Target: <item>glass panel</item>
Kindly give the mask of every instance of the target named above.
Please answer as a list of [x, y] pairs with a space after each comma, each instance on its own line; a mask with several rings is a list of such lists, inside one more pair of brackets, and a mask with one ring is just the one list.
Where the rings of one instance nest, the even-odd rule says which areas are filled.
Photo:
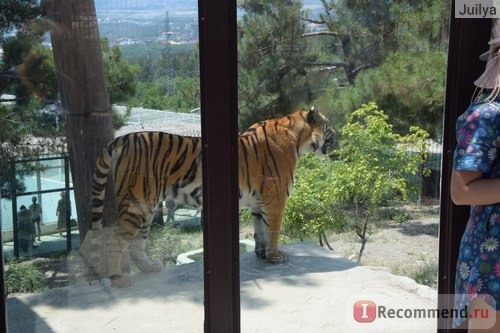
[[[354, 331], [371, 328], [375, 331], [410, 328], [416, 325], [432, 332], [437, 326], [436, 318], [378, 321], [364, 326], [357, 321], [356, 308], [371, 310], [373, 304], [411, 311], [415, 308], [437, 309], [437, 287], [440, 165], [442, 148], [442, 117], [448, 37], [449, 3], [338, 1], [249, 1], [237, 2], [240, 7], [238, 43], [240, 145], [245, 148], [240, 159], [240, 170], [246, 176], [240, 185], [243, 198], [239, 208], [249, 207], [252, 213], [242, 212], [240, 236], [248, 242], [255, 241], [257, 258], [251, 252], [242, 254], [241, 269], [242, 332], [271, 325], [288, 329], [316, 332], [331, 331]], [[328, 147], [320, 138], [329, 137], [326, 123], [317, 116], [318, 109], [328, 119], [335, 130], [335, 147]], [[320, 155], [326, 151], [327, 156], [319, 157], [304, 153], [308, 150]], [[295, 169], [295, 155], [303, 151]], [[286, 208], [282, 207], [284, 200], [291, 192]], [[303, 110], [301, 114], [287, 116], [296, 110]], [[288, 252], [288, 258], [276, 249]]]
[[[15, 179], [19, 187], [19, 191], [2, 199], [2, 234], [4, 245], [4, 255], [7, 259], [12, 258], [40, 256], [50, 253], [65, 251], [72, 248], [78, 248], [79, 240], [79, 233], [76, 219], [70, 217], [76, 217], [76, 208], [70, 203], [74, 201], [74, 195], [71, 189], [72, 184], [65, 181], [65, 170], [66, 157], [45, 157], [36, 161], [16, 162], [16, 169], [28, 168], [34, 170], [26, 175], [20, 175]], [[69, 201], [70, 216], [64, 213], [63, 203]], [[67, 225], [72, 232], [67, 234]], [[17, 224], [17, 231], [13, 225]]]
[[[36, 332], [101, 331], [108, 327], [121, 332], [136, 330], [148, 306], [153, 310], [146, 326], [154, 331], [199, 332], [203, 330], [203, 237], [201, 217], [201, 150], [198, 28], [197, 1], [158, 3], [147, 1], [95, 1], [96, 18], [92, 0], [82, 0], [69, 8], [66, 1], [49, 0], [43, 2], [46, 20], [41, 20], [39, 4], [8, 7], [14, 17], [19, 12], [21, 22], [0, 27], [0, 66], [8, 72], [9, 80], [1, 82], [2, 103], [0, 109], [1, 148], [9, 147], [6, 155], [2, 149], [0, 196], [3, 248], [6, 260], [7, 304], [9, 332]], [[90, 163], [113, 138], [118, 138], [110, 157], [103, 151], [94, 181], [94, 163]], [[4, 135], [2, 122], [21, 124]], [[27, 83], [22, 76], [26, 67], [36, 72]], [[100, 313], [90, 328], [83, 318], [94, 315], [96, 310]], [[42, 211], [31, 208], [34, 199]], [[42, 32], [45, 27], [58, 27], [53, 30]], [[38, 31], [26, 31], [28, 25]], [[108, 194], [115, 192], [115, 200]]]

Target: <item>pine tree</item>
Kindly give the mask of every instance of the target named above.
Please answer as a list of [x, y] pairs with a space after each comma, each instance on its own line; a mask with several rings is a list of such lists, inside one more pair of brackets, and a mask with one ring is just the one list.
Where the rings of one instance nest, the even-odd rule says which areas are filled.
[[244, 129], [257, 121], [270, 118], [288, 113], [304, 102], [309, 102], [311, 91], [311, 81], [307, 75], [305, 64], [306, 56], [304, 40], [302, 36], [304, 32], [304, 25], [300, 20], [302, 4], [296, 0], [246, 0], [238, 2], [240, 7], [246, 12], [239, 24], [240, 38], [238, 47], [239, 53], [239, 96], [240, 128]]

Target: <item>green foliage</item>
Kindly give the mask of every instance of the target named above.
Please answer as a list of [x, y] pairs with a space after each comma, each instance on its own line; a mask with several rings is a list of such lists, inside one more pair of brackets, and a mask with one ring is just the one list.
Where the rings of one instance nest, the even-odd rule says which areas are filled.
[[114, 108], [112, 108], [112, 112], [113, 126], [114, 129], [118, 129], [123, 126], [124, 126], [127, 118], [130, 114], [131, 108], [129, 107], [128, 106], [125, 113], [122, 113], [120, 112]]
[[123, 57], [120, 48], [116, 46], [111, 47], [108, 40], [104, 38], [105, 39], [101, 39], [101, 46], [102, 50], [105, 73], [107, 81], [107, 87], [109, 94], [110, 103], [113, 104], [126, 101], [135, 94], [136, 87], [135, 75], [139, 72], [139, 66], [128, 63]]
[[436, 289], [438, 270], [438, 263], [435, 261], [421, 261], [416, 263], [418, 265], [409, 265], [401, 267], [393, 267], [393, 273], [399, 275], [407, 276], [414, 280], [419, 284], [426, 285]]
[[5, 274], [5, 285], [7, 294], [18, 293], [29, 293], [41, 291], [47, 289], [47, 280], [43, 274], [38, 270], [35, 264], [18, 260], [12, 260], [7, 263], [7, 268]]
[[407, 276], [413, 279], [419, 284], [421, 284], [436, 288], [438, 272], [438, 262], [428, 262], [423, 264], [417, 269], [412, 273]]
[[334, 209], [333, 203], [335, 202], [334, 192], [331, 188], [335, 174], [334, 169], [334, 163], [328, 159], [318, 159], [315, 155], [309, 154], [301, 158], [298, 162], [295, 181], [292, 195], [287, 203], [282, 230], [283, 235], [296, 239], [302, 239], [321, 234], [322, 232], [331, 230], [340, 231], [344, 229], [345, 223], [343, 215], [339, 211]]
[[407, 175], [414, 175], [419, 171], [419, 167], [425, 160], [427, 150], [426, 141], [428, 134], [424, 131], [416, 127], [410, 127], [410, 134], [403, 136], [393, 132], [393, 128], [388, 122], [388, 116], [372, 102], [353, 112], [348, 123], [342, 128], [339, 148], [336, 152], [337, 157], [335, 170], [336, 174], [334, 178], [336, 184], [334, 190], [337, 204], [346, 205], [354, 205], [364, 211], [371, 212], [390, 201], [399, 198], [405, 201], [408, 196]]
[[402, 52], [411, 51], [432, 51], [430, 50], [445, 52], [447, 47], [449, 30], [449, 15], [451, 2], [446, 1], [426, 0], [416, 1], [409, 0], [405, 1], [391, 1], [391, 12], [398, 17], [398, 24], [395, 33], [397, 40], [397, 50]]
[[428, 134], [420, 128], [411, 127], [408, 135], [402, 136], [394, 132], [387, 116], [375, 103], [368, 103], [352, 113], [348, 122], [341, 130], [341, 138], [334, 160], [322, 160], [306, 157], [301, 159], [298, 166], [294, 191], [287, 205], [283, 229], [284, 234], [296, 238], [304, 238], [331, 230], [338, 232], [348, 229], [353, 229], [363, 237], [367, 237], [367, 223], [374, 216], [380, 215], [379, 211], [390, 202], [407, 200], [409, 192], [413, 190], [409, 185], [408, 176], [417, 174], [426, 157], [426, 141]]
[[396, 43], [394, 33], [397, 19], [387, 1], [381, 1], [321, 0], [326, 12], [319, 17], [325, 24], [332, 40], [332, 60], [336, 61], [343, 73], [342, 80], [349, 85], [353, 84], [358, 73], [363, 69], [377, 66], [383, 62], [388, 52], [395, 49]]
[[[9, 93], [15, 95], [14, 104], [0, 104], [0, 193], [2, 197], [9, 197], [11, 193], [12, 168], [10, 161], [15, 158], [22, 159], [36, 155], [39, 151], [39, 146], [31, 144], [29, 135], [34, 125], [34, 110], [41, 105], [32, 95], [47, 96], [53, 96], [55, 90], [50, 88], [55, 81], [55, 73], [46, 69], [54, 64], [50, 52], [40, 46], [41, 34], [35, 28], [38, 24], [38, 11], [32, 8], [34, 1], [8, 1], [4, 4], [6, 9], [0, 15], [0, 46], [4, 52], [2, 63], [2, 71], [6, 71], [19, 64], [25, 62], [29, 65], [18, 69], [23, 77], [23, 81], [16, 79], [13, 70], [9, 71], [9, 75], [1, 75], [0, 80], [0, 93]], [[18, 165], [17, 175], [21, 177], [35, 171], [32, 165]], [[14, 185], [17, 191], [22, 191], [25, 187], [21, 181], [16, 180]], [[15, 34], [5, 38], [4, 33], [15, 30], [18, 29]], [[7, 21], [5, 15], [14, 21]]]
[[200, 93], [199, 90], [199, 77], [176, 77], [170, 80], [165, 77], [150, 83], [144, 82], [139, 82], [137, 86], [137, 91], [135, 96], [127, 103], [130, 105], [162, 110], [170, 110], [178, 112], [187, 112], [199, 106]]
[[141, 69], [137, 76], [138, 81], [149, 82], [168, 76], [169, 78], [178, 77], [199, 77], [199, 54], [198, 45], [168, 45], [149, 42], [144, 45], [138, 45], [122, 46], [121, 48], [126, 59], [131, 62], [138, 65]]
[[316, 84], [322, 84], [319, 74], [310, 75], [306, 65], [314, 57], [307, 48], [303, 37], [304, 25], [300, 20], [302, 4], [296, 0], [243, 0], [238, 3], [241, 8], [245, 10], [245, 14], [239, 22], [240, 38], [238, 46], [239, 57], [238, 61], [240, 129], [245, 129], [257, 121], [284, 115], [304, 103], [309, 103]]
[[0, 92], [6, 91], [16, 96], [16, 105], [21, 107], [29, 102], [32, 95], [41, 100], [54, 100], [57, 95], [57, 84], [52, 53], [51, 49], [41, 46], [42, 35], [32, 35], [28, 32], [21, 30], [14, 37], [0, 38], [0, 47], [4, 49], [3, 64], [3, 70], [11, 69], [9, 75], [3, 75], [0, 78]]
[[141, 70], [136, 76], [137, 83], [137, 90], [133, 98], [129, 99], [127, 104], [131, 106], [142, 107], [163, 110], [169, 110], [179, 112], [187, 112], [200, 106], [200, 89], [198, 64], [199, 60], [199, 53], [197, 47], [182, 45], [162, 45], [162, 50], [156, 50], [162, 54], [159, 57], [148, 54], [142, 57], [138, 57], [133, 60]]
[[315, 45], [314, 50], [318, 57], [315, 66], [318, 70], [330, 72], [329, 84], [317, 91], [317, 103], [332, 112], [328, 115], [333, 123], [340, 127], [347, 123], [349, 114], [363, 104], [373, 101], [386, 111], [395, 127], [395, 131], [401, 134], [407, 134], [409, 124], [418, 126], [429, 132], [433, 138], [440, 139], [442, 126], [441, 121], [444, 102], [444, 85], [446, 65], [446, 55], [448, 34], [449, 2], [430, 0], [417, 1], [407, 0], [402, 1], [322, 0], [324, 10], [319, 19], [312, 19], [314, 23], [322, 23], [325, 31], [307, 33], [308, 44]]
[[39, 0], [2, 0], [2, 3], [0, 13], [0, 36], [17, 28], [26, 23], [26, 21], [30, 21], [38, 18], [40, 14], [40, 7], [38, 6]]
[[413, 124], [429, 132], [433, 138], [440, 138], [442, 127], [441, 119], [444, 106], [444, 87], [446, 68], [446, 53], [438, 51], [423, 52], [395, 53], [390, 55], [382, 65], [376, 68], [365, 70], [357, 76], [355, 85], [339, 89], [332, 88], [329, 95], [325, 95], [321, 103], [328, 105], [335, 113], [331, 118], [341, 124], [346, 123], [345, 115], [362, 104], [372, 101], [384, 109], [390, 118], [396, 132], [402, 134], [408, 133], [409, 124]]
[[[11, 165], [9, 161], [34, 158], [41, 153], [47, 153], [49, 149], [53, 152], [59, 152], [62, 143], [60, 139], [64, 134], [63, 118], [61, 114], [49, 109], [51, 104], [59, 98], [52, 50], [41, 44], [49, 23], [41, 17], [39, 1], [7, 1], [2, 2], [2, 10], [0, 14], [0, 47], [4, 50], [1, 62], [0, 93], [9, 93], [15, 96], [14, 104], [0, 105], [0, 189], [2, 197], [8, 197], [11, 192]], [[125, 100], [134, 92], [136, 68], [124, 61], [119, 49], [110, 47], [106, 40], [103, 40], [103, 51], [106, 74], [112, 103]], [[18, 164], [16, 168], [17, 178], [15, 186], [18, 191], [24, 191], [22, 177], [34, 171], [34, 166]], [[36, 144], [33, 144], [33, 136], [37, 136]]]
[[325, 11], [320, 17], [319, 21], [325, 25], [327, 31], [317, 34], [313, 33], [308, 36], [321, 36], [328, 35], [330, 39], [331, 60], [335, 71], [340, 70], [337, 74], [337, 78], [344, 84], [353, 85], [358, 74], [368, 68], [376, 67], [383, 63], [388, 55], [395, 52], [440, 50], [444, 51], [446, 47], [449, 10], [449, 4], [441, 1], [427, 0], [417, 2], [412, 0], [404, 1], [321, 0]]
[[[280, 115], [304, 103], [310, 104], [313, 99], [325, 109], [332, 110], [328, 116], [339, 127], [347, 123], [349, 113], [363, 104], [374, 101], [386, 111], [399, 134], [408, 134], [408, 124], [416, 125], [431, 133], [432, 137], [439, 139], [441, 135], [441, 116], [444, 103], [444, 85], [448, 29], [449, 3], [432, 0], [416, 1], [394, 1], [322, 0], [324, 11], [319, 18], [309, 18], [308, 10], [300, 10], [300, 1], [280, 1], [242, 0], [237, 3], [246, 12], [240, 21], [239, 60], [239, 97], [240, 129], [244, 129], [255, 121]], [[325, 29], [320, 31], [306, 31], [305, 26], [307, 22], [321, 25]]]

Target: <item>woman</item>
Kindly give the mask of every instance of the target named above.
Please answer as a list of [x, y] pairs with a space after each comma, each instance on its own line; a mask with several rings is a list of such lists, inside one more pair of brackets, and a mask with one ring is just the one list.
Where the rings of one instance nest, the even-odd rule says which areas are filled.
[[67, 215], [68, 209], [70, 213], [71, 211], [71, 204], [70, 202], [66, 200], [66, 193], [64, 192], [60, 192], [60, 196], [61, 198], [58, 202], [56, 210], [56, 216], [58, 217], [57, 224], [57, 230], [62, 237], [62, 231], [66, 231], [67, 227], [66, 225], [68, 216]]
[[[478, 88], [477, 94], [469, 108], [457, 119], [457, 145], [454, 157], [454, 167], [451, 180], [451, 198], [456, 205], [471, 205], [470, 217], [461, 241], [457, 266], [455, 289], [455, 307], [459, 310], [467, 308], [468, 312], [468, 332], [500, 332], [500, 182], [500, 27], [497, 23], [494, 30], [494, 38], [489, 42], [490, 50], [479, 58], [488, 60], [485, 71], [474, 83]], [[454, 326], [463, 324], [463, 318], [454, 318]]]

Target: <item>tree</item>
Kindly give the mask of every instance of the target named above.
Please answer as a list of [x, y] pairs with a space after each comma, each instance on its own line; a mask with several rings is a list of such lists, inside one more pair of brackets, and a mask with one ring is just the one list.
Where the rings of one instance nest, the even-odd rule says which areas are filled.
[[48, 23], [40, 17], [41, 10], [37, 0], [7, 0], [2, 2], [0, 13], [0, 47], [4, 50], [1, 64], [0, 87], [0, 92], [8, 92], [14, 94], [17, 112], [23, 112], [22, 107], [30, 102], [32, 95], [41, 100], [47, 100], [54, 99], [57, 93], [55, 74], [53, 70], [53, 61], [49, 50], [41, 46]]
[[26, 25], [29, 24], [40, 17], [40, 9], [38, 0], [3, 0], [0, 6], [0, 36]]
[[[53, 65], [49, 50], [39, 46], [43, 33], [44, 22], [40, 17], [40, 8], [37, 0], [4, 0], [0, 5], [0, 46], [4, 52], [0, 65], [0, 93], [9, 93], [14, 95], [14, 99], [10, 98], [0, 101], [10, 103], [0, 105], [0, 197], [10, 197], [12, 189], [11, 179], [13, 178], [11, 161], [16, 159], [20, 160], [33, 158], [44, 151], [44, 147], [56, 145], [46, 144], [45, 140], [38, 141], [38, 145], [33, 143], [30, 136], [36, 124], [32, 121], [34, 111], [40, 107], [40, 99], [51, 99], [55, 94], [55, 74], [50, 69]], [[34, 165], [29, 163], [24, 164], [20, 163], [16, 167], [15, 191], [20, 192], [24, 191], [25, 186], [21, 179], [35, 171]]]
[[138, 66], [129, 63], [124, 59], [121, 51], [118, 46], [110, 47], [108, 39], [104, 38], [101, 41], [101, 47], [108, 92], [111, 104], [127, 101], [130, 97], [134, 95], [136, 91], [136, 82], [135, 77], [139, 70]]
[[158, 57], [153, 57], [149, 54], [138, 58], [133, 61], [140, 69], [134, 79], [138, 81], [136, 92], [133, 97], [128, 100], [128, 105], [163, 110], [170, 110], [178, 112], [187, 112], [200, 106], [199, 59], [199, 52], [197, 47], [182, 45], [167, 45], [163, 53]]
[[22, 107], [26, 105], [34, 98], [41, 102], [52, 101], [56, 99], [57, 95], [57, 85], [55, 76], [53, 60], [50, 49], [41, 45], [43, 32], [39, 32], [35, 35], [22, 30], [18, 30], [15, 36], [0, 38], [0, 44], [4, 52], [2, 74], [0, 80], [0, 89], [11, 93], [15, 95], [15, 104], [19, 112], [24, 111]]
[[323, 162], [316, 166], [312, 167], [311, 161], [307, 161], [307, 167], [298, 172], [293, 194], [289, 201], [284, 220], [284, 232], [292, 236], [305, 237], [312, 234], [320, 236], [327, 230], [342, 231], [347, 229], [354, 230], [360, 239], [361, 245], [358, 257], [360, 262], [369, 235], [370, 223], [381, 209], [392, 201], [407, 201], [411, 190], [409, 178], [420, 171], [427, 154], [426, 140], [429, 136], [426, 132], [416, 127], [410, 128], [408, 135], [402, 136], [394, 132], [387, 116], [375, 103], [368, 103], [352, 113], [348, 122], [341, 130], [341, 139], [333, 161]]
[[243, 0], [238, 2], [240, 8], [245, 9], [245, 14], [240, 21], [239, 28], [241, 37], [238, 44], [239, 58], [239, 96], [240, 128], [246, 128], [259, 120], [280, 116], [303, 103], [311, 101], [312, 85], [322, 80], [314, 80], [308, 76], [305, 64], [309, 61], [303, 39], [304, 27], [300, 20], [301, 2], [296, 0]]
[[282, 229], [282, 234], [295, 239], [302, 239], [312, 236], [318, 237], [321, 246], [323, 241], [331, 248], [326, 237], [326, 233], [332, 230], [339, 232], [344, 231], [345, 227], [345, 222], [343, 214], [338, 210], [333, 210], [334, 192], [330, 188], [335, 176], [334, 164], [329, 158], [319, 159], [315, 155], [310, 154], [304, 156], [298, 161], [295, 181], [293, 191], [286, 207]]
[[396, 24], [394, 16], [388, 5], [385, 1], [357, 1], [343, 0], [339, 1], [327, 0], [321, 0], [325, 11], [318, 20], [303, 19], [307, 21], [325, 25], [326, 30], [305, 34], [306, 37], [317, 36], [331, 36], [330, 48], [331, 58], [330, 62], [311, 63], [310, 65], [327, 66], [334, 71], [342, 70], [343, 74], [341, 78], [346, 84], [353, 85], [357, 74], [367, 68], [376, 67], [384, 61], [387, 52], [395, 49], [394, 29]]
[[[97, 157], [101, 150], [113, 137], [111, 110], [105, 82], [104, 69], [94, 4], [92, 0], [77, 0], [69, 2], [64, 0], [54, 0], [45, 2], [47, 17], [58, 26], [58, 30], [51, 30], [51, 37], [59, 85], [62, 106], [66, 112], [66, 133], [69, 155], [71, 164], [80, 235], [83, 240], [91, 226], [91, 194], [93, 171]], [[105, 211], [105, 218], [108, 222], [113, 219], [112, 209]], [[108, 195], [104, 205], [113, 208], [113, 199]]]
[[340, 89], [334, 86], [330, 87], [326, 94], [319, 99], [320, 104], [331, 110], [329, 114], [336, 124], [345, 124], [351, 111], [372, 100], [385, 111], [394, 127], [395, 131], [400, 134], [408, 134], [408, 124], [413, 124], [427, 131], [435, 139], [441, 139], [442, 123], [442, 111], [444, 107], [444, 92], [446, 69], [446, 53], [439, 51], [422, 51], [420, 52], [401, 52], [390, 54], [384, 63], [376, 68], [368, 69], [358, 75], [353, 86], [344, 87]]
[[[13, 175], [11, 161], [15, 159], [28, 159], [41, 151], [41, 146], [34, 145], [30, 144], [29, 135], [29, 130], [26, 125], [25, 127], [9, 106], [0, 105], [0, 167], [0, 198], [10, 198], [13, 189], [11, 181]], [[33, 164], [17, 164], [16, 179], [14, 186], [16, 192], [22, 192], [26, 189], [24, 183], [21, 181], [23, 177], [32, 173], [35, 171]]]
[[[11, 196], [11, 161], [35, 158], [41, 154], [62, 152], [65, 142], [60, 140], [64, 133], [64, 124], [61, 113], [45, 114], [39, 112], [52, 103], [58, 103], [59, 98], [54, 59], [51, 49], [42, 44], [46, 31], [54, 26], [52, 22], [41, 17], [41, 8], [38, 0], [7, 0], [0, 3], [0, 46], [3, 50], [3, 56], [0, 63], [0, 93], [7, 93], [15, 97], [0, 101], [10, 103], [0, 106], [0, 126], [1, 130], [0, 141], [0, 188], [2, 197]], [[135, 83], [134, 76], [137, 70], [136, 66], [131, 65], [123, 59], [120, 50], [116, 47], [112, 47], [104, 40], [103, 49], [109, 93], [112, 103], [125, 100], [135, 93]], [[33, 164], [16, 164], [17, 181], [16, 188], [19, 193], [24, 190], [23, 177], [35, 171]], [[55, 128], [56, 117], [62, 121]], [[33, 144], [33, 136], [37, 136], [37, 144]], [[46, 150], [49, 146], [51, 151]]]
[[[400, 134], [405, 134], [409, 123], [417, 125], [429, 131], [435, 139], [440, 137], [440, 115], [443, 102], [444, 70], [446, 66], [443, 61], [447, 44], [448, 3], [432, 0], [417, 1], [403, 0], [366, 1], [362, 0], [322, 0], [324, 11], [318, 18], [310, 17], [307, 11], [301, 11], [299, 1], [274, 1], [246, 0], [238, 3], [246, 12], [240, 22], [239, 61], [239, 92], [240, 128], [244, 128], [258, 120], [268, 118], [313, 100], [321, 105], [327, 106], [327, 114], [340, 126], [346, 123], [352, 110], [369, 101], [375, 101], [387, 111]], [[304, 23], [315, 25], [316, 29], [305, 29]], [[419, 93], [408, 96], [417, 86]]]
[[178, 112], [187, 112], [199, 106], [200, 100], [199, 77], [182, 77], [178, 76], [173, 79], [169, 79], [165, 77], [156, 79], [152, 82], [138, 82], [135, 96], [128, 101], [129, 105], [162, 110], [172, 110]]
[[451, 2], [435, 0], [420, 0], [422, 1], [409, 0], [397, 1], [391, 1], [391, 11], [397, 15], [398, 19], [395, 35], [397, 42], [398, 51], [406, 52], [427, 51], [447, 51], [449, 32], [449, 15]]
[[373, 1], [357, 0], [321, 0], [325, 11], [318, 19], [311, 19], [305, 16], [303, 20], [317, 24], [323, 25], [325, 29], [304, 34], [305, 37], [327, 36], [330, 40], [329, 45], [330, 59], [317, 62], [313, 62], [309, 65], [326, 67], [338, 75], [339, 82], [344, 85], [354, 85], [357, 75], [366, 69], [376, 67], [383, 63], [389, 54], [401, 51], [428, 51], [436, 48], [436, 44], [443, 49], [446, 47], [447, 31], [448, 4], [441, 1], [430, 0], [420, 1], [408, 0], [404, 1], [396, 0]]
[[410, 127], [409, 134], [404, 136], [394, 133], [392, 127], [388, 122], [388, 118], [383, 111], [379, 110], [375, 103], [369, 103], [352, 113], [348, 124], [341, 129], [342, 140], [339, 146], [335, 163], [335, 175], [332, 189], [335, 197], [334, 206], [343, 209], [344, 213], [351, 223], [361, 242], [361, 246], [357, 261], [361, 261], [362, 254], [368, 238], [368, 224], [373, 218], [381, 207], [394, 200], [407, 200], [409, 189], [408, 175], [416, 175], [425, 160], [427, 152], [426, 140], [429, 135], [424, 131], [416, 127]]

